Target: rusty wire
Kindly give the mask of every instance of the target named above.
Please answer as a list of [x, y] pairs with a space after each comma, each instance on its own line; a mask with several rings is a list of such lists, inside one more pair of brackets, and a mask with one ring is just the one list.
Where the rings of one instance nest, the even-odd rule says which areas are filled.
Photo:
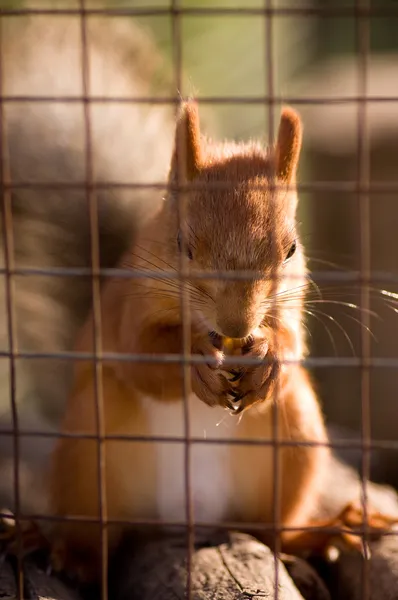
[[[363, 365], [367, 368], [379, 368], [394, 369], [398, 368], [398, 358], [382, 358], [372, 357], [365, 359], [358, 357], [312, 357], [301, 361], [285, 359], [283, 364], [290, 365], [295, 365], [299, 364], [312, 369], [316, 368], [331, 367], [357, 368]], [[124, 362], [181, 364], [181, 354], [141, 354], [104, 352], [96, 358], [98, 362], [114, 361], [119, 362]], [[53, 352], [15, 351], [13, 355], [14, 359], [30, 359], [35, 358], [48, 360], [63, 359], [77, 361], [95, 360], [96, 354], [88, 352]], [[223, 363], [227, 366], [231, 365], [248, 366], [258, 365], [258, 359], [244, 356], [238, 356], [233, 358], [226, 356]], [[191, 364], [215, 364], [213, 358], [201, 355], [191, 354], [186, 360]], [[10, 358], [10, 352], [0, 351], [0, 358]]]
[[[360, 319], [362, 324], [361, 331], [361, 437], [362, 441], [361, 456], [361, 478], [363, 519], [362, 536], [365, 559], [362, 563], [362, 592], [361, 599], [368, 600], [370, 596], [368, 543], [369, 535], [367, 524], [368, 510], [368, 503], [367, 482], [370, 477], [370, 452], [369, 447], [371, 436], [370, 409], [370, 372], [368, 362], [371, 357], [370, 314], [369, 316], [370, 300], [369, 288], [361, 284], [360, 293]], [[369, 126], [367, 116], [367, 77], [370, 46], [370, 30], [369, 15], [364, 16], [370, 5], [369, 0], [356, 0], [356, 6], [365, 11], [356, 21], [358, 83], [358, 94], [361, 99], [358, 103], [357, 122], [357, 185], [365, 187], [369, 185], [370, 170]], [[369, 277], [371, 269], [370, 208], [369, 194], [358, 190], [358, 209], [360, 237], [360, 273], [363, 278]]]
[[93, 325], [93, 344], [94, 390], [95, 412], [97, 436], [97, 482], [99, 494], [98, 503], [99, 501], [101, 557], [101, 600], [108, 600], [108, 541], [107, 518], [107, 502], [105, 482], [106, 466], [106, 460], [104, 439], [105, 435], [105, 425], [103, 391], [103, 363], [101, 359], [102, 349], [102, 328], [100, 290], [100, 253], [98, 215], [98, 200], [92, 185], [94, 180], [92, 150], [92, 141], [89, 96], [90, 65], [89, 61], [87, 20], [85, 0], [79, 0], [80, 25], [81, 33], [81, 62], [84, 120], [85, 163], [86, 169], [86, 198], [89, 215], [90, 231], [91, 266]]
[[[314, 105], [357, 104], [361, 101], [361, 97], [356, 95], [336, 96], [321, 98], [308, 96], [304, 97], [296, 96], [281, 96], [275, 95], [272, 104], [280, 104], [285, 103], [304, 106], [309, 105]], [[98, 96], [92, 95], [89, 100], [90, 104], [101, 103], [124, 104], [122, 103], [134, 104], [179, 105], [181, 101], [171, 97], [165, 96], [147, 97], [149, 96], [136, 96], [132, 97], [124, 96], [118, 97]], [[271, 102], [269, 97], [260, 95], [252, 96], [199, 96], [200, 103], [214, 105], [232, 104], [245, 105], [269, 105]], [[76, 94], [72, 96], [66, 95], [48, 96], [36, 95], [32, 96], [28, 95], [21, 96], [17, 95], [3, 95], [3, 104], [12, 103], [23, 103], [27, 102], [40, 103], [82, 103], [84, 97]], [[398, 103], [398, 97], [393, 95], [385, 96], [375, 96], [367, 96], [367, 104], [378, 103]], [[102, 185], [100, 182], [94, 185]], [[111, 185], [117, 186], [117, 183], [112, 184]], [[53, 185], [58, 186], [58, 182]], [[165, 183], [161, 183], [163, 188]]]
[[11, 192], [4, 184], [10, 184], [11, 180], [8, 149], [6, 123], [4, 116], [4, 105], [2, 101], [3, 81], [3, 58], [2, 54], [3, 38], [3, 21], [0, 19], [0, 153], [0, 174], [2, 190], [1, 197], [4, 260], [5, 264], [5, 287], [7, 318], [7, 329], [8, 345], [10, 402], [13, 427], [13, 470], [14, 480], [13, 485], [15, 509], [15, 520], [17, 544], [17, 590], [18, 600], [22, 600], [24, 596], [24, 582], [22, 566], [22, 541], [21, 518], [20, 479], [20, 439], [19, 420], [16, 396], [16, 326], [15, 303], [15, 291], [14, 278], [11, 272], [14, 264], [14, 241], [12, 217], [12, 209]]
[[[380, 18], [398, 16], [398, 7], [392, 5], [376, 6], [366, 6], [356, 2], [355, 6], [345, 6], [341, 5], [320, 7], [301, 6], [291, 7], [239, 7], [185, 7], [172, 4], [168, 7], [153, 7], [149, 8], [139, 7], [99, 8], [86, 8], [85, 15], [116, 17], [123, 16], [191, 16], [251, 16], [283, 17], [290, 16], [299, 16], [305, 18], [313, 16], [326, 18], [343, 17], [355, 19], [362, 17]], [[74, 8], [47, 9], [39, 8], [3, 8], [0, 13], [5, 16], [34, 15], [47, 15], [72, 16], [81, 14], [80, 9]]]
[[[279, 402], [278, 401], [280, 387], [278, 380], [273, 391], [272, 416], [272, 461], [273, 481], [272, 492], [273, 508], [274, 576], [274, 584], [273, 589], [275, 600], [279, 599], [279, 560], [281, 548], [281, 513], [280, 506], [281, 486], [280, 469], [281, 459]], [[265, 103], [266, 121], [268, 128], [268, 146], [273, 148], [275, 141], [274, 121], [275, 115], [275, 71], [274, 42], [274, 5], [273, 0], [264, 0], [264, 66], [266, 74], [266, 81], [267, 103]], [[272, 342], [277, 354], [278, 342], [276, 329], [272, 335]], [[277, 188], [275, 177], [271, 182], [271, 197], [273, 197]], [[278, 316], [277, 299], [273, 289], [273, 309]], [[272, 218], [276, 222], [276, 205], [272, 202], [271, 209]], [[276, 286], [276, 273], [274, 268], [271, 273], [272, 285]], [[272, 254], [276, 255], [275, 238], [272, 242]]]
[[[184, 483], [187, 549], [187, 571], [186, 594], [187, 600], [192, 600], [192, 561], [195, 543], [194, 512], [192, 495], [191, 450], [191, 427], [190, 404], [191, 387], [190, 374], [191, 336], [191, 328], [190, 293], [187, 284], [187, 277], [189, 273], [188, 257], [182, 251], [179, 258], [177, 276], [180, 282], [180, 301], [182, 321], [182, 334], [181, 365], [184, 427]], [[187, 134], [184, 127], [176, 138], [176, 150], [177, 215], [178, 227], [182, 237], [183, 245], [187, 237], [186, 223], [187, 207], [187, 201], [189, 197], [190, 189], [184, 190], [184, 180], [185, 166], [187, 162]], [[179, 0], [171, 0], [170, 10], [172, 17], [172, 38], [175, 96], [176, 109], [175, 114], [178, 119], [179, 100], [181, 100], [182, 84], [182, 70], [183, 66], [180, 5]]]

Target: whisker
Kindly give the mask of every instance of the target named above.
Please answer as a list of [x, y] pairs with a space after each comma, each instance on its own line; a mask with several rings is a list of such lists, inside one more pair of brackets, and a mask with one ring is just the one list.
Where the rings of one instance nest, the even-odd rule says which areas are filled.
[[277, 309], [287, 309], [296, 310], [301, 308], [312, 307], [318, 304], [329, 304], [341, 306], [355, 310], [364, 312], [377, 319], [382, 320], [380, 316], [376, 312], [371, 310], [352, 303], [341, 301], [321, 299], [323, 300], [309, 300], [305, 299], [302, 304], [292, 304], [289, 298], [289, 301], [278, 304], [279, 303], [275, 304]]
[[331, 332], [330, 328], [326, 325], [319, 315], [314, 312], [307, 310], [309, 309], [304, 309], [304, 312], [310, 316], [314, 318], [324, 327], [327, 334], [330, 340], [335, 356], [337, 356], [337, 349], [333, 335]]
[[310, 291], [317, 293], [320, 299], [321, 297], [322, 299], [322, 293], [319, 286], [311, 279], [313, 278], [309, 278], [309, 283], [314, 289]]
[[162, 242], [162, 241], [149, 238], [140, 238], [143, 242], [147, 242], [150, 244], [157, 245], [155, 246], [160, 246], [168, 248], [170, 247], [170, 242]]
[[328, 260], [317, 258], [308, 255], [307, 260], [309, 262], [314, 262], [327, 266], [334, 268], [340, 271], [346, 271], [349, 269], [348, 268]]
[[[283, 319], [280, 318], [275, 315], [271, 314], [266, 316], [281, 323], [283, 323]], [[302, 325], [306, 331], [309, 337], [312, 338], [312, 333], [307, 325], [303, 322]]]
[[[200, 299], [204, 296], [208, 298], [213, 302], [215, 301], [210, 294], [206, 291], [190, 282], [186, 282], [190, 290], [193, 297]], [[181, 294], [181, 282], [177, 280], [170, 279], [164, 278], [157, 278], [157, 281], [161, 282], [165, 284], [170, 288], [174, 288], [176, 290]], [[164, 270], [148, 259], [139, 255], [135, 253], [132, 255], [152, 266], [158, 272]], [[172, 266], [166, 262], [161, 259], [167, 266]], [[150, 252], [156, 258], [160, 258], [158, 257]], [[175, 272], [177, 270], [174, 268]], [[152, 271], [148, 270], [150, 272]]]
[[[146, 258], [134, 252], [134, 254], [132, 251], [131, 255], [132, 257], [144, 262], [152, 267], [157, 271], [162, 271], [163, 269], [153, 262]], [[126, 263], [124, 264], [129, 268], [133, 267], [135, 265]]]
[[195, 289], [199, 294], [204, 296], [209, 299], [214, 303], [215, 302], [213, 298], [209, 292], [206, 291], [208, 290], [203, 289], [192, 283], [192, 285], [190, 282], [190, 284], [194, 290]]
[[389, 300], [398, 301], [398, 293], [393, 292], [386, 290], [380, 290], [381, 295], [383, 296], [387, 296]]
[[378, 340], [372, 331], [369, 326], [368, 326], [360, 320], [351, 315], [344, 313], [344, 316], [348, 319], [352, 320], [366, 330], [375, 342], [378, 343]]
[[162, 309], [158, 309], [158, 310], [151, 313], [151, 316], [157, 315], [161, 313], [174, 311], [177, 309], [173, 308], [164, 308]]
[[305, 284], [284, 290], [281, 291], [269, 296], [269, 299], [272, 299], [280, 297], [292, 292], [297, 292], [301, 290], [305, 290], [309, 286], [310, 282], [308, 280]]
[[[388, 298], [383, 298], [385, 306], [395, 312], [398, 313], [398, 300], [395, 300], [395, 298], [386, 297]], [[388, 293], [394, 296], [397, 295], [394, 293]]]
[[[181, 289], [180, 282], [171, 280], [164, 278], [156, 278], [157, 288], [151, 288], [161, 290], [160, 284], [163, 284], [170, 292], [174, 290], [176, 294], [181, 294]], [[191, 292], [192, 297], [196, 297], [200, 298], [204, 295], [197, 289], [188, 282], [186, 282]], [[139, 284], [134, 281], [134, 287], [139, 285], [150, 288], [152, 286], [146, 286], [143, 284]], [[151, 279], [150, 275], [148, 275], [148, 279]], [[148, 270], [148, 274], [152, 271]], [[161, 271], [161, 269], [158, 270]]]
[[335, 324], [342, 333], [344, 336], [349, 345], [351, 351], [354, 357], [356, 356], [356, 355], [353, 344], [351, 339], [347, 333], [344, 328], [335, 318], [328, 314], [318, 310], [314, 309], [311, 310], [319, 315], [321, 315], [328, 319]]
[[282, 291], [275, 294], [271, 294], [260, 303], [261, 307], [267, 304], [275, 305], [275, 301], [279, 301], [280, 299], [284, 300], [286, 295], [289, 294], [289, 299], [294, 296], [293, 291], [298, 299], [304, 297], [304, 294], [301, 293], [300, 290], [305, 290], [306, 287], [308, 287], [309, 283], [307, 283], [300, 286]]
[[[339, 261], [343, 261], [347, 262], [351, 264], [355, 263], [357, 259], [355, 254], [351, 253], [333, 252], [333, 256], [337, 258]], [[315, 249], [311, 249], [313, 250], [308, 251], [307, 260], [324, 260], [320, 257], [330, 254], [327, 250]], [[332, 263], [335, 267], [339, 269], [344, 270], [351, 268], [337, 263]], [[304, 240], [303, 236], [300, 237]]]
[[155, 287], [143, 284], [135, 283], [134, 282], [134, 286], [130, 286], [132, 291], [125, 295], [133, 295], [135, 288], [139, 288], [147, 290], [152, 292], [153, 293], [160, 293], [164, 294], [175, 295], [177, 298], [179, 295], [179, 290], [172, 287], [171, 288], [165, 284], [165, 288], [163, 288], [159, 286]]
[[146, 248], [136, 244], [136, 248], [137, 247], [141, 250], [145, 251], [156, 259], [160, 261], [172, 270], [177, 271], [177, 270], [174, 266]]
[[[140, 290], [134, 293], [134, 291], [130, 291], [123, 296], [126, 297], [135, 298], [146, 297], [153, 297], [169, 299], [173, 299], [180, 300], [180, 293], [176, 290], [163, 289], [158, 287], [154, 288], [147, 286], [138, 284], [137, 288], [138, 287], [143, 288], [147, 290], [147, 292], [141, 292]], [[200, 296], [193, 294], [190, 296], [191, 303], [206, 305], [205, 300]]]
[[343, 306], [354, 310], [358, 310], [376, 318], [381, 319], [379, 315], [374, 311], [365, 308], [355, 304], [348, 302], [333, 300], [319, 299], [321, 300], [315, 300], [305, 301], [305, 304], [311, 305], [316, 304], [329, 304]]
[[392, 306], [388, 304], [387, 307], [388, 308], [392, 310], [393, 312], [398, 313], [398, 307]]

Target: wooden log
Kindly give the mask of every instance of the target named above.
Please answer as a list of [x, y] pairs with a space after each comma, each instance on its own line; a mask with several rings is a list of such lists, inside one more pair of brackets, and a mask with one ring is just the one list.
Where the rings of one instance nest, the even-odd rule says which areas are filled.
[[17, 595], [17, 585], [13, 570], [11, 566], [8, 562], [4, 561], [1, 565], [0, 570], [0, 597], [4, 600], [14, 600]]
[[[231, 534], [222, 542], [213, 537], [196, 552], [193, 558], [192, 585], [192, 600], [249, 598], [248, 592], [257, 588], [270, 600], [274, 599], [274, 558], [270, 550], [249, 536], [241, 534]], [[186, 578], [186, 546], [183, 541], [173, 542], [167, 540], [139, 547], [139, 555], [130, 549], [124, 549], [124, 561], [118, 562], [121, 569], [117, 589], [117, 597], [121, 600], [139, 598], [170, 599], [183, 598]], [[300, 597], [306, 600], [328, 600], [333, 597], [342, 600], [362, 600], [362, 572], [364, 561], [359, 554], [343, 551], [335, 564], [317, 558], [309, 562], [293, 557], [282, 555], [284, 565], [279, 571], [278, 600], [291, 593], [293, 598]], [[372, 556], [368, 564], [369, 600], [390, 600], [398, 598], [398, 535], [391, 534], [371, 545]], [[319, 510], [319, 519], [338, 513], [350, 500], [360, 499], [361, 482], [355, 470], [333, 458], [328, 473], [331, 481], [324, 487], [324, 493]], [[391, 487], [367, 483], [368, 499], [373, 508], [393, 516], [398, 515], [398, 495]], [[285, 584], [288, 571], [296, 586], [292, 592], [290, 582]]]
[[31, 600], [80, 600], [77, 591], [73, 590], [70, 586], [66, 586], [60, 579], [53, 575], [49, 575], [34, 562], [30, 560], [25, 563], [23, 568], [25, 597]]
[[[191, 568], [191, 580], [192, 600], [255, 600], [275, 598], [275, 584], [278, 588], [277, 600], [304, 600], [281, 561], [276, 561], [270, 550], [250, 536], [232, 532], [224, 536], [222, 541], [216, 537], [210, 537], [208, 541], [201, 541], [193, 553]], [[186, 597], [187, 573], [187, 546], [183, 536], [148, 542], [144, 545], [135, 546], [133, 540], [125, 543], [120, 559], [114, 560], [118, 567], [113, 574], [113, 590], [118, 600], [182, 600]], [[276, 563], [278, 573], [275, 579]]]
[[[45, 569], [39, 566], [33, 558], [23, 560], [22, 573], [23, 598], [27, 600], [80, 600], [78, 593], [71, 588], [60, 581], [57, 577], [47, 574]], [[17, 574], [17, 559], [11, 557], [4, 560], [0, 563], [0, 598], [3, 600], [16, 600], [18, 597]]]
[[[192, 558], [191, 582], [192, 600], [272, 600], [276, 599], [275, 586], [277, 581], [277, 600], [363, 600], [362, 577], [364, 562], [358, 554], [343, 552], [336, 563], [328, 563], [320, 559], [308, 561], [283, 555], [276, 561], [271, 551], [252, 537], [241, 533], [228, 532], [196, 536], [197, 543]], [[182, 600], [186, 597], [187, 569], [187, 549], [184, 535], [146, 541], [131, 534], [122, 543], [114, 559], [110, 575], [109, 598], [117, 600]], [[368, 600], [394, 600], [398, 598], [398, 531], [371, 545], [372, 556], [367, 565], [369, 590]], [[335, 513], [360, 492], [360, 481], [354, 470], [334, 459], [329, 471], [331, 484], [326, 486], [320, 509], [320, 517]], [[28, 599], [79, 600], [78, 592], [66, 586], [54, 576], [48, 575], [31, 559], [24, 562], [24, 595]], [[368, 484], [368, 496], [374, 508], [398, 516], [398, 497], [395, 491], [385, 486]], [[8, 600], [16, 597], [15, 565], [5, 560], [0, 567], [0, 596]], [[98, 592], [93, 599], [101, 600]], [[277, 564], [278, 578], [274, 577]]]

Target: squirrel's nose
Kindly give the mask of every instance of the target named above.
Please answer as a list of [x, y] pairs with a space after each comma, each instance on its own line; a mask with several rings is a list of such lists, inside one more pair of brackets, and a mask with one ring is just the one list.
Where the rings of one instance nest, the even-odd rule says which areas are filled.
[[243, 320], [230, 318], [229, 320], [223, 319], [217, 319], [217, 325], [219, 330], [224, 336], [232, 338], [243, 338], [247, 336], [251, 333], [251, 327], [249, 323], [245, 323]]

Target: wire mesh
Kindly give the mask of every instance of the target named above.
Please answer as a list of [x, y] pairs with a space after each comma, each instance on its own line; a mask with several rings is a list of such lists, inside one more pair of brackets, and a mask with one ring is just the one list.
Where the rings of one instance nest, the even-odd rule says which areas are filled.
[[[242, 522], [234, 519], [196, 523], [192, 487], [192, 448], [201, 445], [269, 447], [273, 450], [273, 521], [271, 525], [263, 523], [244, 523], [246, 528], [258, 533], [272, 532], [275, 542], [274, 598], [279, 598], [279, 553], [281, 549], [280, 533], [302, 531], [303, 527], [287, 527], [282, 524], [281, 511], [280, 454], [283, 448], [300, 447], [359, 448], [362, 456], [362, 500], [365, 519], [367, 514], [367, 484], [370, 474], [370, 451], [386, 447], [398, 449], [398, 442], [372, 440], [370, 417], [370, 368], [398, 369], [398, 358], [376, 358], [371, 353], [369, 285], [395, 285], [398, 277], [391, 273], [376, 272], [371, 270], [370, 205], [372, 194], [394, 195], [398, 189], [397, 182], [371, 182], [369, 159], [369, 132], [367, 110], [370, 104], [398, 102], [398, 96], [370, 96], [366, 87], [369, 56], [369, 18], [398, 17], [398, 6], [371, 6], [369, 0], [357, 0], [355, 6], [303, 7], [277, 7], [272, 0], [265, 0], [262, 8], [242, 7], [186, 7], [178, 0], [172, 0], [170, 7], [122, 7], [94, 8], [87, 6], [85, 0], [80, 0], [77, 8], [1, 8], [0, 13], [2, 30], [7, 26], [7, 17], [47, 15], [59, 17], [75, 16], [81, 19], [81, 56], [82, 94], [75, 96], [20, 96], [3, 94], [1, 50], [0, 46], [0, 112], [2, 204], [5, 264], [0, 273], [5, 276], [9, 351], [0, 351], [0, 357], [10, 360], [10, 397], [13, 425], [12, 431], [0, 428], [0, 436], [12, 436], [14, 447], [14, 492], [17, 529], [21, 520], [99, 522], [94, 517], [23, 514], [20, 507], [19, 474], [19, 446], [21, 438], [36, 437], [95, 440], [98, 444], [97, 463], [99, 518], [101, 530], [101, 593], [104, 600], [108, 597], [108, 527], [114, 525], [161, 525], [165, 527], [187, 527], [187, 598], [193, 598], [192, 570], [196, 530], [219, 528], [229, 530], [242, 528]], [[175, 107], [177, 116], [181, 103], [183, 55], [181, 19], [185, 16], [254, 16], [264, 20], [264, 61], [267, 94], [263, 96], [200, 96], [200, 105], [253, 105], [265, 106], [270, 145], [274, 144], [274, 120], [276, 109], [282, 102], [296, 106], [313, 105], [353, 104], [358, 106], [357, 181], [300, 181], [297, 185], [298, 192], [318, 194], [322, 203], [322, 191], [347, 193], [357, 199], [360, 237], [360, 264], [358, 269], [350, 271], [318, 270], [315, 275], [316, 283], [355, 283], [360, 287], [361, 357], [334, 356], [309, 357], [299, 362], [306, 368], [314, 369], [345, 367], [359, 369], [361, 374], [361, 441], [343, 440], [329, 442], [280, 440], [279, 383], [274, 391], [272, 439], [225, 436], [209, 440], [192, 434], [192, 418], [189, 398], [191, 393], [190, 374], [192, 365], [209, 364], [213, 358], [191, 354], [191, 307], [188, 280], [242, 280], [264, 279], [264, 273], [233, 270], [194, 271], [188, 267], [188, 258], [182, 252], [178, 268], [150, 273], [153, 280], [177, 280], [180, 284], [182, 339], [181, 353], [147, 354], [105, 351], [102, 346], [101, 277], [140, 279], [149, 277], [146, 271], [101, 267], [97, 195], [104, 191], [149, 189], [163, 194], [165, 182], [133, 182], [110, 183], [97, 181], [92, 159], [91, 106], [98, 104], [168, 104]], [[148, 17], [161, 15], [171, 17], [175, 95], [170, 96], [114, 97], [95, 96], [90, 89], [90, 64], [87, 46], [87, 18]], [[359, 93], [349, 97], [315, 97], [279, 96], [275, 88], [274, 19], [288, 16], [300, 18], [315, 17], [323, 18], [344, 17], [356, 20]], [[26, 102], [58, 104], [82, 104], [84, 113], [85, 153], [85, 181], [44, 183], [11, 180], [8, 160], [7, 135], [4, 116], [5, 107]], [[184, 470], [185, 519], [169, 521], [162, 519], [109, 519], [107, 506], [105, 441], [153, 444], [184, 444]], [[18, 190], [85, 190], [90, 226], [91, 268], [35, 268], [15, 266], [12, 215], [12, 192]], [[72, 351], [40, 352], [17, 348], [13, 286], [14, 276], [92, 277], [93, 352]], [[106, 434], [103, 382], [103, 362], [181, 365], [181, 393], [183, 400], [184, 436]], [[94, 390], [96, 413], [96, 433], [46, 432], [31, 429], [19, 430], [16, 391], [15, 361], [32, 358], [47, 360], [50, 367], [52, 360], [92, 361], [94, 368]], [[177, 194], [179, 227], [184, 241], [188, 197], [203, 188], [203, 184], [193, 182], [186, 186], [181, 175], [186, 161], [184, 140], [177, 140], [177, 181], [172, 191]], [[225, 365], [249, 366], [258, 364], [257, 358], [225, 356]], [[369, 565], [367, 560], [363, 561], [362, 598], [369, 598]], [[22, 547], [19, 539], [18, 566], [18, 597], [23, 598], [22, 563]], [[234, 189], [234, 183], [216, 182], [211, 191]], [[295, 360], [284, 360], [285, 367], [297, 364]], [[366, 541], [368, 533], [365, 523], [361, 533]], [[331, 533], [341, 531], [329, 527]], [[278, 187], [274, 181], [271, 190]]]
[[[17, 587], [18, 597], [23, 597], [23, 580], [21, 556], [22, 543], [20, 518], [21, 514], [20, 506], [19, 471], [19, 438], [18, 415], [16, 396], [16, 377], [15, 362], [16, 340], [14, 299], [14, 284], [11, 272], [14, 260], [14, 251], [12, 221], [12, 208], [10, 190], [6, 191], [3, 187], [2, 198], [2, 213], [4, 237], [4, 252], [6, 271], [6, 290], [7, 326], [10, 368], [10, 401], [12, 414], [13, 432], [14, 466], [14, 493], [16, 528], [18, 551], [17, 562], [18, 572]], [[0, 162], [1, 182], [10, 183], [10, 178], [4, 115], [3, 104], [1, 100], [2, 94], [2, 27], [1, 23], [0, 28], [0, 134], [1, 158]]]
[[[362, 592], [362, 598], [370, 598], [369, 579], [369, 563], [367, 553], [368, 532], [366, 527], [368, 511], [368, 504], [367, 481], [370, 476], [370, 456], [368, 448], [371, 433], [370, 420], [370, 374], [369, 369], [364, 363], [371, 353], [371, 342], [369, 332], [369, 311], [370, 302], [369, 291], [367, 287], [362, 286], [361, 291], [361, 318], [364, 324], [361, 334], [361, 391], [362, 451], [362, 501], [364, 518], [363, 535], [366, 559], [363, 563]], [[358, 104], [358, 182], [366, 185], [369, 180], [369, 161], [370, 157], [369, 148], [369, 138], [367, 116], [367, 68], [369, 57], [369, 40], [370, 36], [369, 19], [359, 18], [357, 25], [358, 63], [359, 93], [361, 100]], [[360, 227], [360, 254], [361, 260], [360, 267], [361, 273], [364, 278], [368, 277], [371, 269], [370, 221], [370, 212], [369, 195], [358, 193], [358, 204]], [[358, 0], [358, 4], [365, 8], [369, 7], [368, 2]]]

